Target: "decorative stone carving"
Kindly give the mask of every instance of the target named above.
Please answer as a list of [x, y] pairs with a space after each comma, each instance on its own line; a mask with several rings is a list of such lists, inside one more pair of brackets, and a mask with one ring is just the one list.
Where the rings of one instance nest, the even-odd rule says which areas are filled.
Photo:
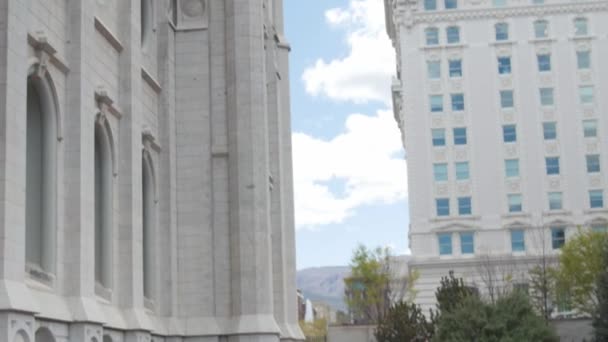
[[510, 158], [516, 157], [517, 155], [517, 146], [514, 144], [510, 144], [505, 146], [505, 155]]
[[453, 123], [455, 125], [464, 125], [465, 123], [465, 115], [461, 113], [457, 113], [452, 115]]
[[446, 195], [449, 193], [449, 189], [447, 184], [439, 184], [441, 185], [437, 185], [435, 190], [437, 195]]
[[539, 76], [539, 80], [542, 86], [549, 86], [553, 84], [553, 75], [549, 73], [543, 73]]
[[178, 0], [177, 17], [177, 29], [206, 29], [208, 25], [208, 13], [207, 9], [208, 7], [207, 0]]
[[432, 123], [433, 127], [444, 127], [445, 125], [445, 116], [443, 115], [434, 115], [432, 118]]
[[184, 15], [190, 18], [200, 17], [204, 14], [206, 7], [204, 0], [182, 0], [181, 8]]
[[496, 52], [497, 56], [502, 57], [507, 57], [511, 56], [512, 52], [511, 51], [511, 47], [509, 46], [502, 46], [496, 50]]
[[444, 149], [438, 149], [434, 151], [434, 160], [438, 162], [445, 161], [446, 159], [446, 153]]
[[467, 157], [468, 155], [466, 147], [456, 147], [454, 150], [454, 158], [457, 160], [465, 160], [469, 159]]
[[462, 89], [462, 81], [460, 80], [451, 80], [450, 82], [450, 86], [453, 91], [461, 91]]
[[590, 49], [590, 45], [588, 41], [578, 41], [576, 45], [576, 50], [579, 51], [589, 51]]
[[588, 84], [592, 83], [592, 76], [590, 72], [586, 70], [584, 71], [579, 71], [579, 79], [581, 83], [586, 84], [584, 83]]
[[551, 121], [555, 120], [555, 114], [553, 108], [549, 107], [544, 107], [542, 110], [543, 120], [546, 121]]
[[457, 190], [459, 195], [466, 195], [470, 194], [471, 190], [471, 187], [469, 183], [467, 182], [468, 183], [463, 183], [458, 185]]
[[587, 141], [586, 147], [587, 153], [598, 153], [599, 151], [599, 147], [597, 141], [589, 141], [588, 143]]
[[546, 149], [546, 153], [549, 155], [554, 155], [558, 154], [558, 149], [559, 151], [558, 144], [554, 142], [549, 142], [551, 143], [546, 143], [545, 147]]
[[500, 84], [501, 88], [505, 89], [509, 89], [512, 88], [512, 78], [508, 76], [504, 76], [506, 77], [500, 77]]
[[602, 183], [601, 178], [599, 175], [593, 175], [589, 177], [589, 183], [591, 187], [596, 188], [601, 187]]
[[583, 116], [586, 118], [590, 118], [595, 116], [594, 108], [592, 107], [585, 107], [583, 110]]
[[441, 82], [437, 81], [432, 81], [430, 84], [430, 91], [433, 93], [441, 93]]
[[503, 119], [505, 123], [513, 123], [515, 120], [515, 116], [513, 112], [503, 112]]
[[520, 192], [520, 180], [508, 180], [507, 183], [507, 188], [509, 192], [516, 193]]
[[560, 183], [561, 183], [559, 178], [556, 177], [549, 180], [549, 188], [552, 190], [559, 190], [560, 188]]

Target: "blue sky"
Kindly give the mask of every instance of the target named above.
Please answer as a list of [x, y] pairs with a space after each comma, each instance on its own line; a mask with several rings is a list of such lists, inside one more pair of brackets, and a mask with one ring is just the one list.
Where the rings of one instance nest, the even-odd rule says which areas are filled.
[[407, 253], [407, 228], [409, 221], [407, 210], [407, 173], [399, 132], [390, 107], [390, 82], [395, 69], [394, 52], [384, 30], [383, 0], [285, 0], [286, 35], [292, 47], [290, 59], [293, 142], [294, 148], [294, 175], [297, 240], [297, 269], [311, 267], [348, 264], [353, 250], [360, 242], [370, 247], [389, 246], [398, 254]]

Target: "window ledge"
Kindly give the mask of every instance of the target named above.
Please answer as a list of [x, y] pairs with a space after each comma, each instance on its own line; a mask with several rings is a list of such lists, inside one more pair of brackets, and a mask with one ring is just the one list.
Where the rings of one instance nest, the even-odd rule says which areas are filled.
[[563, 210], [553, 210], [543, 211], [543, 216], [564, 216], [571, 215], [572, 213], [571, 211], [561, 209]]
[[516, 45], [517, 43], [516, 41], [508, 40], [503, 40], [499, 41], [494, 41], [489, 43], [490, 46], [494, 46], [498, 47], [503, 46], [509, 46]]
[[550, 43], [556, 41], [556, 38], [546, 37], [544, 38], [534, 38], [529, 40], [530, 43], [535, 44]]
[[608, 208], [591, 208], [586, 210], [585, 209], [585, 214], [608, 214]]
[[445, 48], [463, 48], [467, 47], [467, 44], [463, 43], [449, 43], [445, 45]]
[[448, 216], [435, 216], [434, 218], [430, 219], [430, 222], [437, 222], [456, 221], [470, 221], [479, 220], [482, 218], [478, 215], [461, 215], [463, 216], [457, 215], [452, 215]]
[[575, 41], [580, 41], [596, 39], [597, 37], [594, 35], [581, 35], [577, 36], [570, 36], [569, 39]]
[[426, 45], [419, 48], [422, 50], [441, 50], [442, 48], [442, 46], [440, 45]]
[[507, 213], [502, 215], [503, 220], [504, 219], [523, 218], [530, 218], [531, 216], [531, 214], [524, 212], [516, 212], [512, 213]]

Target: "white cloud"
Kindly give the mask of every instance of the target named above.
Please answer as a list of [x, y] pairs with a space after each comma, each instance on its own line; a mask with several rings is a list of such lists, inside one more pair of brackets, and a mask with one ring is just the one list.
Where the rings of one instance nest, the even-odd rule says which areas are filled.
[[306, 69], [302, 77], [305, 83], [307, 92], [313, 96], [323, 95], [335, 100], [363, 103], [370, 101], [381, 101], [386, 103], [390, 102], [390, 90], [391, 78], [395, 71], [395, 53], [392, 47], [390, 40], [385, 32], [384, 13], [384, 2], [380, 0], [351, 0], [348, 8], [336, 8], [326, 11], [325, 15], [327, 23], [331, 26], [345, 30], [347, 42], [351, 52], [345, 57], [327, 61], [320, 59], [312, 66]]
[[[382, 110], [372, 117], [360, 114], [352, 114], [347, 118], [345, 131], [331, 140], [322, 140], [303, 133], [293, 133], [296, 224], [298, 228], [314, 228], [322, 225], [342, 222], [348, 217], [354, 214], [356, 208], [366, 205], [381, 203], [389, 204], [405, 198], [407, 194], [407, 173], [406, 164], [403, 158], [400, 133], [390, 110]], [[327, 183], [333, 180], [344, 181], [345, 191], [341, 195], [333, 193]]]

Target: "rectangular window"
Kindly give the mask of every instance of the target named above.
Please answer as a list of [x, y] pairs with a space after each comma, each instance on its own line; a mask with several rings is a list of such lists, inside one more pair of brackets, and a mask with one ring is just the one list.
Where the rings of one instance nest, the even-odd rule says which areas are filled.
[[427, 10], [435, 10], [437, 9], [437, 5], [436, 0], [424, 0], [424, 9]]
[[446, 29], [447, 41], [448, 44], [456, 44], [460, 42], [460, 32], [459, 27], [455, 26], [451, 26]]
[[508, 0], [493, 0], [493, 3], [494, 7], [502, 7], [506, 6], [506, 1]]
[[460, 60], [449, 60], [449, 76], [453, 78], [462, 77], [462, 61]]
[[543, 125], [543, 132], [544, 140], [555, 140], [557, 137], [556, 122], [544, 122]]
[[452, 235], [451, 233], [447, 233], [445, 234], [438, 234], [439, 250], [439, 254], [442, 255], [451, 255], [452, 253]]
[[457, 0], [445, 0], [444, 5], [445, 3], [445, 9], [456, 9], [458, 7], [458, 3]]
[[466, 128], [455, 128], [453, 129], [454, 141], [454, 145], [466, 145], [467, 143], [467, 132]]
[[437, 216], [449, 216], [450, 214], [450, 210], [449, 199], [447, 198], [439, 198], [437, 199], [436, 200], [436, 212]]
[[600, 157], [597, 153], [592, 155], [586, 155], [586, 164], [587, 172], [590, 173], [595, 173], [600, 172]]
[[539, 89], [540, 97], [540, 101], [542, 106], [553, 106], [554, 104], [554, 92], [553, 88], [541, 88]]
[[516, 142], [517, 140], [516, 126], [511, 124], [509, 125], [503, 125], [503, 142], [507, 143]]
[[461, 254], [474, 254], [474, 234], [471, 232], [461, 232], [460, 234]]
[[495, 37], [496, 41], [505, 41], [509, 39], [509, 27], [507, 23], [499, 23], [495, 25]]
[[600, 233], [607, 233], [608, 231], [608, 225], [606, 224], [595, 224], [591, 226], [593, 232]]
[[505, 160], [505, 173], [507, 178], [514, 178], [519, 177], [519, 160], [517, 159], [509, 159]]
[[525, 237], [524, 230], [512, 230], [511, 233], [511, 239], [512, 251], [515, 252], [524, 252], [525, 250]]
[[434, 179], [436, 182], [447, 181], [448, 179], [448, 168], [446, 163], [437, 163], [433, 165]]
[[549, 205], [549, 210], [562, 210], [563, 208], [562, 193], [560, 192], [550, 192], [548, 193]]
[[430, 107], [430, 111], [433, 112], [442, 112], [443, 110], [443, 95], [430, 95], [429, 97]]
[[513, 213], [522, 212], [523, 208], [522, 203], [522, 198], [521, 194], [510, 194], [506, 197], [508, 197], [508, 209], [510, 213]]
[[603, 190], [590, 190], [589, 193], [590, 208], [603, 208]]
[[469, 171], [469, 163], [467, 162], [456, 162], [455, 164], [456, 178], [458, 180], [468, 180], [470, 176]]
[[433, 146], [445, 146], [446, 142], [445, 135], [445, 130], [443, 129], [432, 129], [432, 140]]
[[441, 76], [441, 65], [440, 61], [427, 61], [427, 68], [428, 78], [431, 79], [439, 79]]
[[500, 93], [501, 108], [513, 108], [514, 106], [514, 98], [513, 91], [511, 90], [501, 90]]
[[589, 69], [591, 66], [590, 51], [578, 51], [576, 52], [577, 58], [577, 65], [578, 69], [582, 70], [585, 69]]
[[470, 215], [472, 214], [472, 210], [471, 197], [461, 197], [457, 199], [458, 205], [458, 214], [461, 215]]
[[588, 30], [587, 19], [583, 18], [578, 18], [574, 20], [575, 35], [578, 36], [584, 36], [588, 35]]
[[548, 36], [548, 22], [543, 20], [539, 20], [534, 22], [534, 28], [535, 38], [547, 38]]
[[546, 162], [546, 174], [549, 175], [558, 175], [560, 174], [560, 170], [559, 157], [547, 157], [545, 158]]
[[464, 102], [464, 95], [461, 93], [457, 94], [451, 94], [451, 97], [452, 111], [463, 111], [465, 107]]
[[540, 55], [537, 55], [537, 59], [538, 67], [539, 72], [543, 72], [550, 71], [551, 69], [551, 55], [549, 54], [544, 54]]
[[583, 123], [584, 137], [588, 138], [593, 137], [597, 137], [597, 120], [593, 119], [589, 120], [584, 120]]
[[593, 104], [594, 100], [594, 91], [593, 86], [582, 86], [580, 87], [579, 88], [579, 94], [580, 102], [583, 104]]
[[498, 57], [498, 73], [502, 75], [507, 74], [511, 74], [511, 57]]
[[439, 32], [437, 28], [427, 28], [425, 31], [426, 41], [426, 45], [431, 46], [440, 44], [439, 43]]
[[566, 239], [565, 238], [565, 228], [561, 227], [552, 227], [551, 230], [552, 243], [552, 247], [554, 250], [562, 248], [565, 243]]

